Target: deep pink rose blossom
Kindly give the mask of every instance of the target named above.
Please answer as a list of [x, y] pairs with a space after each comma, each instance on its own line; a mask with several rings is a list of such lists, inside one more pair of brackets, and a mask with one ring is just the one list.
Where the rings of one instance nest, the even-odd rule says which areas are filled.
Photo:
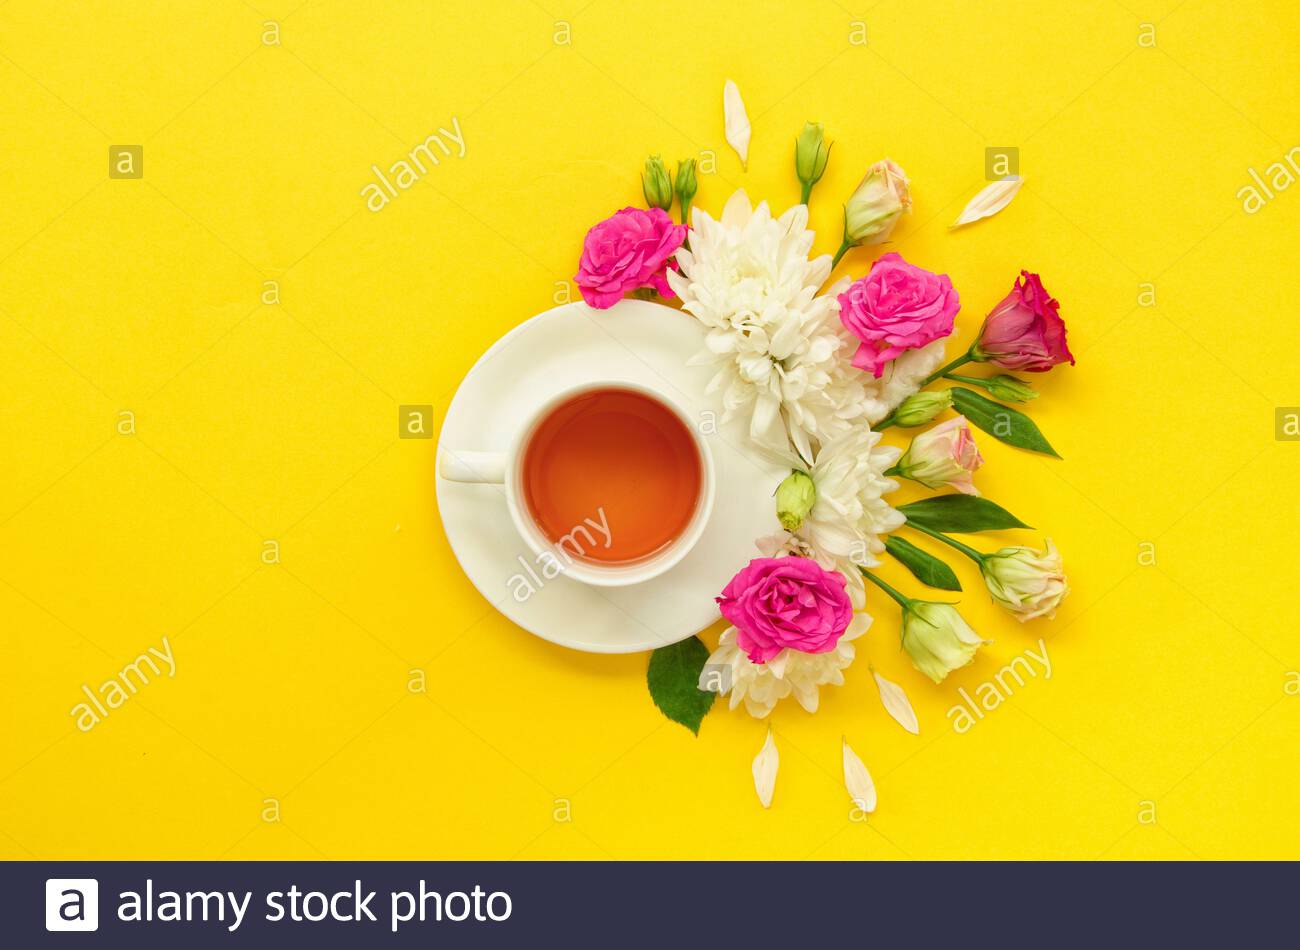
[[584, 300], [595, 309], [607, 309], [622, 299], [626, 292], [650, 286], [665, 298], [675, 296], [664, 277], [670, 258], [687, 237], [686, 225], [674, 225], [668, 214], [659, 208], [646, 209], [627, 207], [592, 227], [586, 235], [578, 272], [575, 279]]
[[976, 360], [991, 362], [1005, 369], [1035, 372], [1044, 372], [1056, 365], [1067, 361], [1073, 365], [1075, 361], [1066, 342], [1066, 326], [1059, 314], [1059, 302], [1049, 295], [1037, 274], [1023, 271], [1012, 290], [987, 316], [971, 354]]
[[754, 559], [731, 580], [717, 600], [721, 613], [737, 630], [737, 643], [753, 663], [766, 663], [788, 648], [807, 653], [824, 653], [834, 649], [852, 619], [853, 610], [843, 575], [825, 570], [811, 559], [798, 556]]
[[925, 346], [952, 333], [955, 316], [960, 308], [959, 297], [947, 275], [935, 274], [906, 262], [898, 253], [889, 253], [876, 260], [867, 275], [851, 284], [846, 292], [838, 297], [842, 324], [862, 342], [852, 360], [854, 367], [871, 371], [876, 378], [881, 378], [886, 363], [908, 350]]

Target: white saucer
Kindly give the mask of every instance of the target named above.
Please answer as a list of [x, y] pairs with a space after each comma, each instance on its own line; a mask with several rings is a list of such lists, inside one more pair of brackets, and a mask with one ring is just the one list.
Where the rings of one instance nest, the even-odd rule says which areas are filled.
[[[681, 563], [655, 579], [633, 587], [597, 588], [560, 576], [547, 580], [512, 523], [501, 486], [456, 483], [436, 478], [437, 501], [448, 541], [472, 584], [505, 616], [533, 634], [560, 645], [589, 652], [622, 653], [649, 650], [683, 640], [715, 622], [719, 616], [714, 599], [734, 574], [757, 554], [754, 539], [779, 531], [772, 494], [789, 470], [747, 449], [745, 423], [735, 421], [707, 435], [716, 467], [717, 489], [712, 516], [699, 542]], [[720, 408], [703, 392], [714, 370], [685, 364], [703, 348], [705, 331], [696, 321], [675, 309], [644, 301], [626, 300], [603, 312], [579, 303], [557, 307], [528, 320], [497, 341], [474, 365], [452, 399], [439, 438], [439, 447], [455, 451], [502, 451], [531, 407], [586, 379], [624, 379], [666, 389], [681, 405], [706, 421], [721, 416]], [[517, 574], [528, 579], [527, 585], [510, 579]], [[535, 586], [529, 567], [543, 583]]]

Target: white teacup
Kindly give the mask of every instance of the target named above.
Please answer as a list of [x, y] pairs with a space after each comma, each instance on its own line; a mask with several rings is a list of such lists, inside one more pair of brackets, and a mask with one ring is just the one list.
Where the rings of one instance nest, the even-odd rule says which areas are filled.
[[[505, 452], [464, 451], [439, 446], [439, 474], [449, 481], [502, 485], [510, 515], [522, 538], [537, 555], [553, 555], [567, 577], [595, 586], [622, 586], [636, 584], [658, 576], [679, 563], [699, 540], [711, 514], [715, 491], [714, 465], [710, 450], [687, 411], [663, 392], [628, 380], [611, 379], [587, 382], [559, 392], [534, 410], [517, 430]], [[690, 433], [700, 460], [700, 486], [693, 515], [684, 530], [663, 549], [638, 560], [604, 563], [584, 558], [564, 546], [564, 538], [553, 544], [535, 521], [524, 500], [523, 469], [524, 453], [539, 425], [561, 405], [585, 393], [612, 389], [625, 390], [646, 396], [675, 415]]]

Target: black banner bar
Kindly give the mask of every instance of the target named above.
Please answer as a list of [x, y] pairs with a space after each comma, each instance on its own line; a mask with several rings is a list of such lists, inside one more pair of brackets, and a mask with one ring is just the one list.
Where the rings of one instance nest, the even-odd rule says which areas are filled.
[[395, 943], [474, 948], [521, 947], [536, 939], [551, 945], [666, 948], [716, 946], [802, 947], [852, 939], [840, 946], [869, 946], [882, 940], [926, 947], [952, 940], [973, 946], [1141, 945], [1187, 941], [1191, 946], [1248, 945], [1291, 932], [1298, 873], [1294, 864], [944, 863], [780, 863], [228, 862], [12, 862], [0, 864], [0, 944], [10, 947], [285, 947], [369, 947]]

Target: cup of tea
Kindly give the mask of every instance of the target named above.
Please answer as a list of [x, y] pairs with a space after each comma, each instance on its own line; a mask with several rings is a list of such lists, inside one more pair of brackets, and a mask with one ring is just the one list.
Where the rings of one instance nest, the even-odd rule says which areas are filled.
[[662, 392], [629, 380], [589, 382], [561, 392], [541, 405], [518, 429], [505, 452], [472, 452], [440, 447], [439, 471], [443, 478], [456, 482], [501, 484], [513, 522], [526, 543], [541, 558], [554, 558], [556, 568], [573, 579], [597, 586], [620, 586], [640, 583], [663, 573], [681, 561], [701, 537], [712, 509], [715, 489], [713, 456], [685, 410]]

